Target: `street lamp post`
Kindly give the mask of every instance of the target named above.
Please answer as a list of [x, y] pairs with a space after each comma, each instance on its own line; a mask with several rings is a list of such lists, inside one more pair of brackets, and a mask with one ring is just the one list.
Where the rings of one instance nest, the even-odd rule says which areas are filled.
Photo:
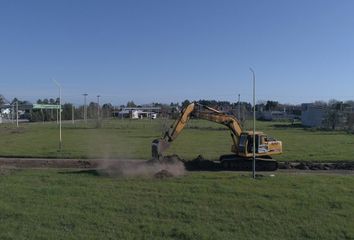
[[72, 124], [75, 124], [75, 108], [73, 104], [72, 107]]
[[86, 101], [86, 97], [89, 95], [86, 93], [83, 94], [84, 98], [84, 117], [85, 125], [87, 122], [87, 112]]
[[241, 107], [240, 98], [240, 94], [238, 94], [238, 119], [242, 120], [241, 119]]
[[97, 95], [97, 127], [98, 129], [101, 125], [100, 120], [100, 105], [99, 98], [100, 100], [100, 95]]
[[99, 98], [102, 96], [98, 95], [97, 96], [97, 118], [99, 122], [100, 114], [100, 105]]
[[12, 125], [14, 122], [15, 107], [14, 104], [12, 104], [12, 108], [11, 119]]
[[18, 114], [18, 101], [16, 101], [16, 123], [17, 129], [19, 127]]
[[56, 84], [59, 89], [59, 130], [60, 128], [59, 133], [59, 149], [61, 152], [62, 146], [62, 121], [61, 104], [61, 85], [55, 80], [53, 80], [55, 84]]
[[256, 142], [255, 136], [256, 126], [256, 109], [255, 100], [256, 90], [255, 73], [254, 71], [251, 67], [250, 70], [252, 72], [253, 84], [253, 158], [252, 169], [252, 173], [254, 180], [256, 177], [256, 158], [255, 154]]

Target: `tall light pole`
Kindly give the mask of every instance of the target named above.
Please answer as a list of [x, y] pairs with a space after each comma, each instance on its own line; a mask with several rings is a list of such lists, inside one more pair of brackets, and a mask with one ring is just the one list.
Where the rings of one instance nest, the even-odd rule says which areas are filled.
[[238, 119], [242, 120], [241, 119], [241, 111], [240, 98], [240, 94], [238, 94]]
[[59, 135], [59, 149], [61, 152], [62, 146], [62, 121], [61, 104], [61, 86], [57, 81], [53, 79], [54, 83], [56, 84], [59, 89], [59, 130], [60, 128]]
[[72, 107], [72, 124], [75, 124], [75, 108], [73, 104]]
[[87, 122], [87, 112], [86, 101], [86, 97], [89, 95], [86, 93], [83, 94], [84, 98], [84, 117], [85, 125]]
[[99, 122], [100, 114], [100, 105], [99, 98], [102, 96], [98, 95], [97, 96], [97, 118]]
[[253, 175], [252, 173], [254, 180], [256, 177], [256, 159], [255, 155], [256, 145], [255, 133], [256, 129], [256, 109], [255, 100], [256, 90], [255, 73], [254, 71], [251, 67], [250, 70], [252, 72], [253, 84], [253, 156], [252, 171]]
[[18, 114], [18, 101], [16, 101], [16, 123], [17, 129], [19, 127]]
[[13, 103], [12, 105], [12, 112], [11, 117], [12, 121], [11, 121], [13, 125], [14, 121], [15, 107]]

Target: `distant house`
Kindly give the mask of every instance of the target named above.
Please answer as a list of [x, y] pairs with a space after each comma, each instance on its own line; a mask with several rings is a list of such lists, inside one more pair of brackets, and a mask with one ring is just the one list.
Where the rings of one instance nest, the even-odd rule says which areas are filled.
[[117, 116], [120, 118], [128, 118], [135, 119], [150, 118], [154, 119], [156, 118], [158, 113], [160, 113], [161, 109], [160, 107], [132, 107], [130, 108], [122, 108], [121, 111], [119, 111]]
[[322, 127], [324, 123], [327, 113], [327, 107], [322, 105], [318, 105], [311, 103], [303, 103], [302, 106], [301, 118], [303, 127], [304, 126], [311, 127]]
[[257, 118], [261, 120], [271, 121], [286, 120], [292, 120], [296, 118], [297, 117], [293, 114], [290, 114], [285, 111], [263, 111], [257, 113]]
[[1, 109], [1, 113], [4, 117], [5, 114], [5, 116], [9, 116], [11, 112], [11, 109], [9, 108], [4, 108], [6, 109]]

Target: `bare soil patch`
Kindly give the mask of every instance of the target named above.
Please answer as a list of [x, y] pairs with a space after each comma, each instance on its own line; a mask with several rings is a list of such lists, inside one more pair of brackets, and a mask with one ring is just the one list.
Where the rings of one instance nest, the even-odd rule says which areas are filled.
[[[180, 158], [176, 155], [167, 156], [160, 160], [146, 160], [148, 161], [129, 159], [91, 159], [87, 160], [79, 159], [50, 159], [28, 158], [0, 158], [0, 174], [3, 175], [12, 172], [7, 169], [38, 168], [47, 168], [70, 169], [82, 169], [79, 171], [95, 171], [95, 174], [99, 175], [136, 177], [134, 176], [152, 177], [160, 179], [185, 175], [185, 170], [190, 171], [226, 171], [229, 169], [224, 169], [218, 162], [206, 159], [200, 156], [190, 161], [185, 160]], [[354, 161], [352, 162], [318, 163], [314, 162], [279, 162], [279, 169], [283, 171], [287, 171], [291, 172], [295, 171], [322, 172], [334, 172], [339, 173], [344, 171], [349, 172], [354, 171]]]
[[98, 165], [97, 160], [90, 160], [68, 159], [51, 159], [29, 158], [0, 158], [0, 167], [26, 168], [96, 168]]
[[279, 163], [279, 169], [288, 169], [307, 170], [354, 170], [354, 162], [347, 162], [327, 163], [326, 163], [306, 162], [283, 162]]
[[159, 161], [155, 160], [141, 161], [143, 160], [102, 160], [98, 162], [97, 170], [103, 174], [107, 174], [111, 176], [118, 176], [133, 177], [137, 176], [142, 177], [153, 177], [161, 179], [170, 177], [174, 177], [181, 176], [185, 174], [185, 168], [183, 162], [179, 161], [180, 160], [173, 158], [166, 158], [166, 160]]
[[173, 156], [169, 156], [160, 161], [152, 160], [145, 161], [141, 160], [125, 159], [116, 159], [112, 160], [102, 159], [92, 159], [88, 160], [76, 159], [42, 159], [20, 158], [0, 158], [0, 174], [4, 174], [9, 171], [8, 169], [39, 168], [75, 169], [81, 169], [75, 173], [92, 173], [96, 175], [128, 177], [154, 177], [160, 179], [165, 179], [165, 178], [181, 176], [185, 174], [185, 168], [183, 162]]

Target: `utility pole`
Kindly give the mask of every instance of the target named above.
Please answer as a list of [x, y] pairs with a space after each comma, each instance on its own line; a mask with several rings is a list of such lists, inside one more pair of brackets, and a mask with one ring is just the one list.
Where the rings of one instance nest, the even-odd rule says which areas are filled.
[[12, 111], [11, 118], [12, 122], [11, 120], [12, 124], [14, 123], [14, 119], [15, 107], [13, 103], [12, 104]]
[[99, 128], [100, 126], [100, 105], [99, 101], [100, 95], [97, 95], [97, 123], [96, 127]]
[[253, 162], [252, 167], [253, 177], [255, 180], [256, 176], [256, 159], [255, 155], [256, 145], [255, 133], [256, 129], [256, 113], [255, 98], [256, 90], [255, 73], [254, 71], [251, 67], [250, 70], [252, 72], [253, 80]]
[[100, 95], [97, 95], [97, 118], [99, 122], [100, 114], [100, 105], [99, 101]]
[[53, 79], [54, 83], [56, 84], [59, 89], [59, 151], [63, 150], [62, 149], [62, 121], [61, 104], [61, 86], [57, 81]]
[[43, 125], [45, 121], [43, 109], [41, 109], [42, 121]]
[[240, 94], [238, 94], [238, 119], [241, 120], [241, 113], [240, 98]]
[[75, 108], [73, 104], [72, 106], [72, 124], [75, 124], [75, 118], [74, 120], [75, 116]]
[[19, 127], [18, 114], [18, 101], [16, 101], [16, 121], [17, 129]]
[[86, 97], [89, 95], [86, 93], [83, 94], [84, 98], [84, 119], [86, 125], [87, 123], [87, 110], [86, 101]]

